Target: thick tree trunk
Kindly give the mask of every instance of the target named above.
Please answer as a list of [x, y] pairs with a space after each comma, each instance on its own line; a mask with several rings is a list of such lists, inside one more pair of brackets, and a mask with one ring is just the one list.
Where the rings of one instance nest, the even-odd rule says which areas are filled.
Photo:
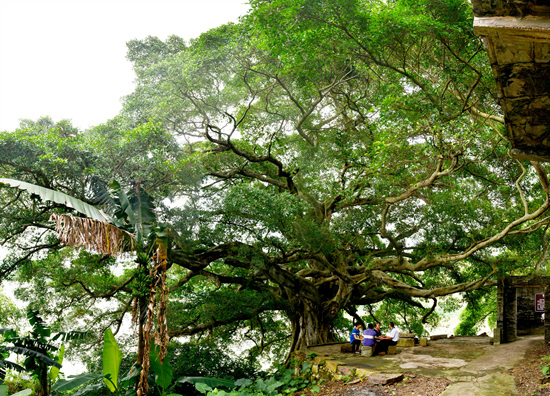
[[291, 318], [292, 334], [292, 341], [286, 364], [288, 363], [293, 352], [304, 350], [309, 346], [337, 341], [332, 329], [333, 322], [336, 316], [333, 310], [326, 310], [316, 304], [303, 303]]
[[40, 376], [39, 380], [41, 385], [42, 390], [42, 394], [45, 396], [49, 396], [48, 377], [48, 369], [46, 365], [41, 363], [40, 366], [41, 370], [40, 371]]

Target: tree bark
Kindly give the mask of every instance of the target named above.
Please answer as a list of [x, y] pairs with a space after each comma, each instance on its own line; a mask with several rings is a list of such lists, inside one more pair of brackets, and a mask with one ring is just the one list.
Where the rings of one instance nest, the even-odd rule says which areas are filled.
[[291, 317], [291, 324], [292, 334], [290, 352], [287, 358], [287, 364], [292, 353], [300, 350], [304, 350], [309, 346], [336, 341], [336, 337], [332, 330], [335, 317], [332, 312], [328, 312], [319, 305], [311, 303], [304, 299], [298, 310], [295, 311]]

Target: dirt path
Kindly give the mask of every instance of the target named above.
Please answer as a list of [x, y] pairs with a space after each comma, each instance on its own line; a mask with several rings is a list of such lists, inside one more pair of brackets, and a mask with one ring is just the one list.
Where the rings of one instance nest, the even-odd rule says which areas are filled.
[[513, 377], [509, 375], [501, 372], [512, 368], [523, 359], [527, 350], [535, 345], [543, 339], [543, 336], [538, 336], [521, 339], [512, 343], [497, 345], [492, 348], [487, 350], [483, 355], [471, 361], [459, 369], [461, 371], [472, 375], [458, 376], [449, 378], [453, 383], [440, 396], [474, 395], [485, 396], [517, 395], [515, 383]]

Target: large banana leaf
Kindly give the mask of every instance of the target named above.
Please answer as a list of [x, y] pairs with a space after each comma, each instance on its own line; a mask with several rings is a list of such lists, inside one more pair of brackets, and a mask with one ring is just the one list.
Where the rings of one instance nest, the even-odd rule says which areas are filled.
[[164, 390], [165, 390], [171, 385], [173, 378], [173, 373], [172, 368], [170, 364], [169, 359], [165, 359], [163, 363], [161, 364], [158, 353], [158, 349], [155, 345], [155, 347], [151, 349], [150, 360], [151, 368], [155, 374], [155, 381], [158, 386]]
[[33, 358], [47, 365], [48, 366], [52, 366], [60, 368], [63, 367], [57, 361], [44, 354], [33, 349], [22, 346], [6, 346], [4, 349], [7, 351]]
[[70, 391], [87, 383], [93, 380], [99, 379], [104, 377], [101, 374], [85, 373], [82, 374], [69, 376], [68, 379], [64, 380], [63, 379], [56, 382], [56, 383], [52, 388], [53, 391], [62, 392]]
[[109, 223], [110, 218], [95, 207], [69, 195], [40, 186], [12, 179], [0, 178], [0, 187], [4, 186], [16, 188], [38, 195], [43, 200], [61, 204], [73, 209], [86, 216], [86, 218], [67, 215], [63, 214], [53, 213], [50, 220], [54, 221], [58, 237], [64, 244], [76, 247], [83, 247], [88, 250], [108, 254], [114, 256], [122, 252], [134, 250], [134, 236], [127, 232]]
[[[32, 389], [28, 389], [21, 391], [14, 394], [11, 396], [26, 396], [30, 395], [33, 391]], [[8, 394], [8, 387], [5, 385], [0, 385], [0, 396], [7, 396]]]
[[103, 357], [103, 372], [104, 376], [110, 375], [110, 381], [105, 378], [105, 383], [111, 392], [115, 392], [118, 387], [118, 378], [119, 370], [122, 358], [122, 354], [111, 330], [109, 328], [105, 330], [104, 338]]
[[8, 187], [17, 188], [39, 196], [44, 201], [50, 201], [72, 208], [82, 214], [91, 219], [105, 222], [110, 220], [107, 216], [102, 213], [95, 207], [67, 194], [30, 183], [12, 179], [0, 178], [0, 187]]
[[[48, 376], [51, 381], [55, 381], [57, 378], [59, 374], [60, 370], [58, 367], [52, 366], [49, 371]], [[65, 349], [65, 345], [61, 345], [60, 349], [59, 350], [58, 356], [55, 357], [55, 360], [60, 364], [64, 363], [63, 362], [64, 355]]]
[[198, 383], [203, 383], [213, 388], [219, 387], [234, 388], [235, 386], [235, 381], [225, 379], [205, 377], [181, 377], [176, 381], [179, 383], [189, 383], [194, 385]]

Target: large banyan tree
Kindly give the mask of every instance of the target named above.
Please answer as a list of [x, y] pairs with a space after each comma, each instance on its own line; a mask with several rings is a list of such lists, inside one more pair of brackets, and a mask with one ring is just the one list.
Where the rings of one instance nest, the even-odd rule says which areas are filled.
[[[237, 24], [224, 25], [186, 44], [175, 36], [163, 42], [153, 37], [130, 42], [128, 56], [137, 74], [137, 90], [126, 98], [124, 111], [115, 123], [96, 129], [94, 133], [136, 128], [152, 119], [173, 136], [169, 149], [173, 164], [158, 158], [158, 142], [151, 140], [151, 160], [161, 168], [141, 166], [116, 176], [145, 189], [159, 200], [169, 197], [173, 203], [157, 209], [169, 235], [168, 274], [169, 293], [168, 330], [172, 336], [203, 334], [219, 327], [261, 320], [265, 312], [278, 312], [289, 321], [290, 351], [334, 339], [334, 322], [344, 310], [355, 317], [355, 307], [392, 299], [432, 312], [438, 297], [483, 288], [514, 266], [514, 254], [546, 233], [550, 192], [544, 165], [512, 160], [486, 54], [479, 39], [473, 34], [471, 9], [466, 1], [285, 0], [251, 0], [251, 11]], [[3, 160], [3, 174], [41, 182], [41, 176]], [[90, 199], [91, 190], [83, 186], [78, 192]], [[543, 255], [545, 243], [534, 243], [535, 250]], [[103, 168], [96, 177], [108, 178], [109, 169]]]

